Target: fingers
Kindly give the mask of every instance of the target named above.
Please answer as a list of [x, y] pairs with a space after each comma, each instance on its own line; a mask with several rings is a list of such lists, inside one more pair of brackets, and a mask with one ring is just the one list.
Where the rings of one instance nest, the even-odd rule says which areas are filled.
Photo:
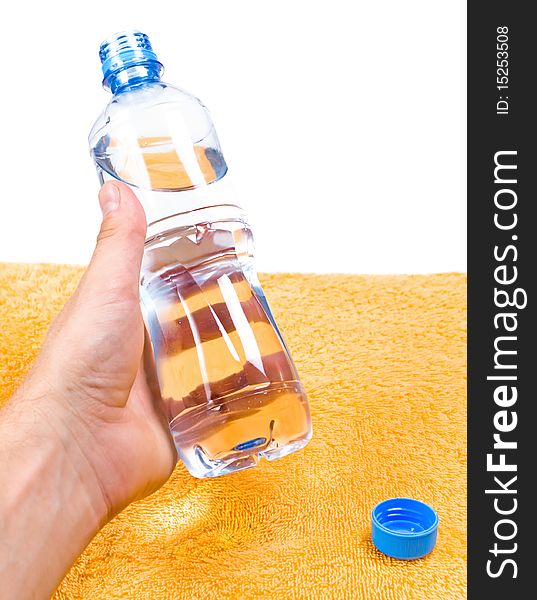
[[91, 282], [91, 289], [95, 292], [110, 290], [118, 291], [123, 294], [138, 296], [139, 278], [146, 231], [146, 220], [142, 206], [133, 192], [128, 186], [119, 182], [107, 182], [101, 189], [99, 196], [99, 201], [103, 215], [102, 223], [98, 237], [96, 247], [86, 274], [85, 278]]
[[143, 322], [139, 304], [139, 288], [140, 270], [144, 247], [146, 224], [144, 211], [136, 196], [125, 184], [108, 182], [104, 185], [99, 195], [103, 218], [92, 259], [77, 289], [50, 330], [42, 355], [48, 362], [48, 371], [59, 387], [77, 390], [80, 397], [97, 399], [105, 405], [124, 406], [136, 374], [143, 348]]

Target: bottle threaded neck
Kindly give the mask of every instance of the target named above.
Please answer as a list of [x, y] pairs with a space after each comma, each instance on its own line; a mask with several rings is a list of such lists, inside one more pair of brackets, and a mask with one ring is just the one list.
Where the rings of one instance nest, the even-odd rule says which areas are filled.
[[162, 73], [163, 68], [151, 46], [148, 36], [142, 32], [134, 30], [118, 33], [103, 42], [100, 47], [99, 54], [102, 66], [103, 78], [103, 86], [114, 93], [125, 86], [138, 84], [148, 80], [159, 80]]

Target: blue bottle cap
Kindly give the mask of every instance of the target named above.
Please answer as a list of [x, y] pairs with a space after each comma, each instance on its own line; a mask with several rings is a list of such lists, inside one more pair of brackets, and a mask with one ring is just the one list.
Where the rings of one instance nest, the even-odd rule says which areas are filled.
[[407, 560], [420, 558], [430, 553], [435, 548], [439, 518], [434, 509], [425, 503], [409, 498], [393, 498], [380, 503], [372, 510], [372, 537], [374, 545], [383, 553], [394, 558]]

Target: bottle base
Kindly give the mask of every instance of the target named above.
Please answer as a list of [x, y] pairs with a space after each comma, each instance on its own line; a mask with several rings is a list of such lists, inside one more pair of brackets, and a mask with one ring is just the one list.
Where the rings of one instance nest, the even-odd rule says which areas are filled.
[[189, 472], [197, 478], [215, 477], [255, 467], [263, 457], [270, 461], [278, 459], [304, 447], [312, 436], [308, 403], [300, 382], [286, 382], [242, 390], [209, 406], [198, 407], [182, 413], [173, 420], [170, 427], [179, 455]]
[[309, 441], [309, 436], [308, 438], [295, 441], [287, 444], [283, 447], [270, 449], [264, 452], [253, 453], [243, 457], [229, 457], [228, 459], [208, 462], [207, 457], [198, 457], [200, 460], [198, 468], [194, 471], [191, 466], [188, 471], [194, 476], [198, 478], [210, 478], [241, 471], [254, 467], [259, 463], [261, 458], [272, 461], [283, 457], [306, 446]]

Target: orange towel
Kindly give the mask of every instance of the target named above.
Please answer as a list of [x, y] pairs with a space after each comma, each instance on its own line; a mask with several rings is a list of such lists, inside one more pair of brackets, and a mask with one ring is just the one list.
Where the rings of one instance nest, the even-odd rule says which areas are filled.
[[[205, 481], [193, 479], [179, 464], [170, 480], [158, 493], [126, 509], [99, 534], [70, 571], [54, 597], [58, 600], [171, 599], [344, 599], [463, 599], [466, 594], [466, 472], [465, 311], [466, 277], [461, 274], [395, 276], [291, 275], [262, 275], [262, 283], [293, 354], [311, 402], [315, 436], [306, 449], [275, 462], [229, 476]], [[83, 269], [65, 266], [0, 264], [0, 402], [8, 398], [34, 358], [49, 322], [75, 287]], [[412, 496], [430, 503], [440, 514], [438, 545], [429, 557], [411, 562], [393, 560], [376, 551], [370, 539], [370, 511], [378, 501], [395, 496]]]

